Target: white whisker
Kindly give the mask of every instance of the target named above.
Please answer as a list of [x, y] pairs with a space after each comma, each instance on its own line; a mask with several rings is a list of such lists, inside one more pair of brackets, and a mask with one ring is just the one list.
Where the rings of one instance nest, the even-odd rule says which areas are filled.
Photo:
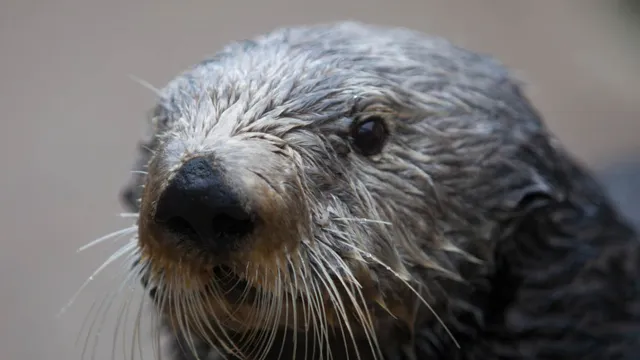
[[132, 80], [145, 88], [152, 91], [156, 96], [161, 97], [161, 90], [152, 85], [148, 82], [134, 75], [130, 74], [127, 76]]
[[342, 242], [343, 244], [352, 248], [361, 253], [365, 257], [370, 259], [377, 263], [388, 271], [405, 284], [421, 301], [431, 312], [439, 323], [441, 324], [454, 343], [456, 347], [461, 348], [458, 342], [455, 338], [453, 334], [441, 318], [435, 311], [429, 303], [423, 298], [421, 294], [410, 285], [408, 281], [404, 279], [396, 272], [383, 262], [381, 261], [371, 254], [356, 247], [346, 242]]
[[89, 243], [79, 248], [76, 252], [78, 253], [83, 251], [102, 242], [112, 239], [116, 240], [118, 238], [122, 236], [132, 234], [137, 230], [137, 226], [132, 226], [108, 234], [92, 241]]
[[100, 272], [122, 256], [127, 253], [133, 250], [136, 245], [134, 241], [131, 241], [123, 246], [112, 255], [100, 266], [96, 269], [93, 273], [81, 286], [73, 295], [70, 300], [60, 311], [57, 315], [59, 317], [72, 305], [75, 300], [79, 295], [86, 287]]
[[[87, 337], [85, 338], [85, 342], [82, 353], [81, 358], [84, 358], [88, 348], [91, 335], [94, 334], [94, 327], [99, 323], [98, 328], [93, 337], [95, 341], [92, 350], [91, 358], [95, 358], [95, 352], [101, 332], [101, 328], [106, 320], [106, 316], [114, 301], [127, 283], [126, 279], [115, 291], [109, 291], [110, 293], [103, 297], [99, 307], [97, 308], [95, 316], [87, 332]], [[118, 258], [122, 256], [120, 253], [128, 249], [119, 249], [112, 257]], [[126, 272], [124, 274], [128, 274], [127, 278], [132, 276]], [[103, 309], [104, 305], [107, 307]], [[88, 320], [88, 316], [85, 320]]]

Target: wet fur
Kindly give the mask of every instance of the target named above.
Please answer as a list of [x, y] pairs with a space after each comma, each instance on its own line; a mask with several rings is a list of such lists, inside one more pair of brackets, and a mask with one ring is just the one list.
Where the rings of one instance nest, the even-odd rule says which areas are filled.
[[[183, 154], [213, 151], [226, 156], [228, 168], [252, 168], [274, 183], [294, 184], [296, 178], [306, 186], [291, 185], [294, 196], [283, 195], [291, 208], [281, 208], [283, 219], [293, 219], [331, 251], [372, 276], [377, 297], [383, 296], [388, 309], [371, 313], [376, 319], [375, 333], [385, 359], [633, 359], [640, 353], [640, 250], [636, 233], [616, 211], [600, 186], [558, 143], [520, 90], [520, 85], [496, 60], [408, 30], [373, 27], [353, 22], [331, 25], [282, 29], [248, 41], [236, 43], [177, 77], [163, 91], [153, 117], [154, 136], [143, 144], [137, 169], [147, 171], [147, 165], [155, 168], [156, 182], [138, 174], [124, 193], [131, 210], [139, 211], [143, 184], [154, 184], [158, 192]], [[360, 113], [382, 111], [392, 133], [381, 155], [368, 158], [356, 154], [343, 132]], [[187, 349], [196, 347], [201, 359], [217, 359], [216, 351], [199, 338], [193, 344], [174, 338], [172, 360], [197, 358]], [[250, 146], [237, 143], [238, 157], [226, 151], [225, 139], [240, 137], [249, 127], [254, 134], [269, 134], [269, 138], [254, 137]], [[266, 359], [276, 359], [284, 343], [283, 358], [292, 358], [292, 333], [280, 333]], [[433, 308], [426, 308], [396, 275], [406, 276]], [[343, 340], [333, 338], [330, 347], [336, 359], [345, 358]], [[380, 220], [391, 225], [339, 221], [340, 217]], [[373, 358], [368, 343], [357, 343], [362, 359]], [[301, 233], [286, 227], [274, 230], [295, 240]], [[167, 150], [167, 139], [179, 139], [180, 147]], [[271, 152], [286, 149], [284, 156], [273, 156]], [[374, 255], [379, 262], [366, 258], [366, 254]]]

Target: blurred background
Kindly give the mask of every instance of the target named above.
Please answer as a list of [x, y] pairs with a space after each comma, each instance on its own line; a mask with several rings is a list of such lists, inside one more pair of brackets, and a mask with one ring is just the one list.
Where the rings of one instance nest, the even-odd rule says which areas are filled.
[[[180, 71], [216, 51], [228, 41], [245, 38], [282, 26], [352, 19], [386, 25], [404, 26], [447, 37], [462, 46], [497, 56], [528, 82], [527, 92], [551, 128], [579, 159], [595, 170], [607, 169], [611, 183], [629, 178], [621, 176], [640, 151], [640, 25], [637, 2], [612, 0], [480, 1], [456, 0], [303, 0], [221, 1], [79, 0], [1, 0], [0, 5], [0, 164], [3, 174], [0, 178], [0, 227], [2, 231], [0, 254], [0, 360], [79, 359], [81, 349], [75, 341], [93, 302], [104, 295], [118, 269], [110, 267], [89, 286], [62, 317], [55, 316], [94, 269], [124, 242], [103, 244], [78, 254], [75, 250], [95, 238], [130, 225], [130, 220], [116, 216], [123, 210], [117, 196], [129, 176], [138, 139], [144, 132], [145, 115], [153, 104], [154, 94], [128, 77], [134, 75], [160, 87]], [[95, 359], [111, 359], [113, 325], [105, 325]], [[622, 203], [638, 186], [627, 180], [612, 187]], [[107, 318], [113, 323], [121, 309], [115, 307]]]

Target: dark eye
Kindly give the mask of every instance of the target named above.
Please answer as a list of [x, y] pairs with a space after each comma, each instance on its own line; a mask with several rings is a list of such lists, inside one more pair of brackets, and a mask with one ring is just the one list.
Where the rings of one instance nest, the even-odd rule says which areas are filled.
[[355, 148], [361, 153], [366, 156], [369, 156], [377, 154], [381, 152], [388, 134], [383, 118], [379, 116], [372, 116], [357, 124], [352, 130], [352, 142]]

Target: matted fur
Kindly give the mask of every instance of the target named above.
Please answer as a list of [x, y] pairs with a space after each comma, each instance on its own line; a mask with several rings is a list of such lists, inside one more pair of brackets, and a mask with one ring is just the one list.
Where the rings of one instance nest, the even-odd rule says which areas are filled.
[[[129, 205], [137, 214], [138, 235], [127, 249], [138, 257], [133, 270], [151, 291], [164, 325], [174, 337], [173, 359], [262, 358], [347, 359], [630, 359], [640, 355], [640, 311], [639, 248], [636, 234], [615, 212], [598, 184], [565, 151], [545, 126], [506, 69], [493, 59], [457, 47], [446, 41], [404, 29], [377, 27], [351, 22], [283, 29], [226, 47], [219, 54], [181, 74], [162, 90], [152, 117], [153, 138], [143, 144], [137, 174], [125, 193]], [[224, 258], [178, 241], [151, 220], [160, 194], [182, 162], [201, 155], [224, 172], [226, 180], [263, 221], [232, 255]], [[382, 116], [391, 133], [380, 155], [361, 156], [349, 140], [349, 127], [373, 113]], [[249, 289], [235, 303], [223, 294], [224, 275], [215, 272], [223, 264]]]

